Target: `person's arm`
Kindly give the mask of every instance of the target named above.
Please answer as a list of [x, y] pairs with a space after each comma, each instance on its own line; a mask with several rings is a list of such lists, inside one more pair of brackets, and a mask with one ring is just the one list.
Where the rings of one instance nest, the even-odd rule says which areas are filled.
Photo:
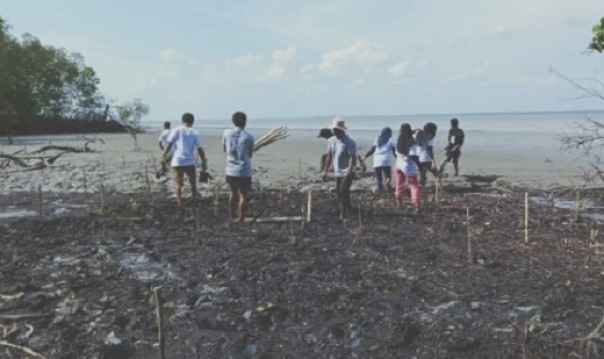
[[365, 159], [374, 154], [375, 150], [376, 150], [376, 146], [374, 144], [370, 149], [365, 155]]
[[160, 139], [159, 144], [160, 151], [161, 149], [163, 152], [164, 148], [162, 141]]
[[[168, 154], [169, 154], [171, 149], [173, 145], [172, 142], [168, 142], [166, 147], [165, 147], [163, 155], [164, 160], [168, 158]], [[160, 145], [161, 147], [161, 144]]]
[[460, 128], [460, 140], [458, 146], [461, 147], [463, 145], [465, 137], [465, 133]]
[[206, 171], [207, 169], [207, 161], [206, 157], [205, 152], [201, 146], [199, 147], [197, 147], [198, 154], [201, 160], [201, 165], [202, 171]]
[[323, 180], [326, 180], [328, 175], [329, 169], [331, 168], [332, 162], [332, 154], [331, 149], [328, 149], [328, 154], [327, 152], [323, 171]]
[[356, 145], [354, 142], [351, 142], [348, 149], [349, 155], [347, 172], [347, 176], [352, 176], [354, 173], [354, 169], [356, 165], [357, 158], [357, 154]]
[[254, 139], [251, 135], [249, 138], [249, 142], [248, 151], [250, 159], [252, 158], [253, 154], [254, 143]]

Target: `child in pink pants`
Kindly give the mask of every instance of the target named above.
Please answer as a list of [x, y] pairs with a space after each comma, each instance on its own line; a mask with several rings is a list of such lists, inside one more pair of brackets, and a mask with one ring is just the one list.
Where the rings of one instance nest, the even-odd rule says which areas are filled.
[[396, 149], [396, 177], [395, 198], [398, 206], [402, 208], [403, 204], [403, 193], [405, 181], [407, 182], [411, 193], [411, 201], [415, 208], [416, 213], [419, 209], [420, 194], [418, 177], [419, 171], [417, 164], [411, 157], [416, 149], [417, 145], [413, 139], [411, 127], [406, 123], [402, 123]]

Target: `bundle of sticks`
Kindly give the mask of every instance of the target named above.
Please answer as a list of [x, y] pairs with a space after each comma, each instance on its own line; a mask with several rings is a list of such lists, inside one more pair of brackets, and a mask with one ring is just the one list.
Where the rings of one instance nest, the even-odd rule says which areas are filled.
[[273, 143], [288, 137], [289, 135], [287, 132], [287, 127], [280, 127], [278, 128], [274, 128], [264, 135], [257, 140], [254, 145], [253, 152], [255, 152]]

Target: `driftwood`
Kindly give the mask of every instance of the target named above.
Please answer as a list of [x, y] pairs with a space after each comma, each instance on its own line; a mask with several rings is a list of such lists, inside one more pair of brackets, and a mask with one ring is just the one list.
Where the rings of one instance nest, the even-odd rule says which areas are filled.
[[0, 321], [16, 321], [26, 319], [30, 319], [43, 318], [48, 317], [54, 315], [51, 313], [25, 313], [23, 314], [14, 314], [0, 315]]
[[274, 217], [252, 218], [245, 218], [245, 222], [247, 223], [251, 222], [258, 223], [272, 223], [296, 221], [305, 221], [307, 217], [301, 216], [282, 216], [280, 217]]
[[10, 343], [10, 342], [4, 340], [0, 340], [0, 346], [1, 346], [17, 350], [22, 352], [32, 357], [42, 359], [46, 359], [46, 357], [26, 347]]

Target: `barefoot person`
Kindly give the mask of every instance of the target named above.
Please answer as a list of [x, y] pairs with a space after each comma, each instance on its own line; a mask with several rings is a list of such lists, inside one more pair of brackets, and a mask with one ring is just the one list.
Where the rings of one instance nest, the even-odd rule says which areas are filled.
[[331, 129], [334, 136], [328, 139], [328, 152], [325, 165], [323, 169], [323, 178], [326, 179], [330, 168], [333, 163], [333, 169], [336, 179], [336, 190], [338, 197], [340, 219], [344, 219], [351, 210], [351, 204], [350, 189], [353, 179], [357, 156], [357, 151], [355, 142], [346, 134], [346, 129], [345, 122], [342, 117], [336, 117], [333, 121]]
[[[168, 144], [168, 138], [170, 133], [171, 125], [167, 120], [164, 124], [164, 129], [161, 133], [159, 137], [159, 147], [162, 152], [164, 151]], [[168, 168], [174, 151], [174, 146], [164, 161], [163, 159], [161, 163], [163, 175], [168, 172]]]
[[364, 159], [366, 159], [373, 154], [374, 160], [374, 167], [378, 189], [380, 192], [384, 190], [383, 177], [386, 181], [386, 187], [390, 190], [392, 163], [392, 154], [396, 148], [396, 144], [392, 139], [392, 130], [388, 127], [384, 127], [370, 149], [366, 154]]
[[199, 132], [193, 129], [194, 117], [192, 113], [186, 113], [182, 115], [182, 125], [171, 131], [168, 137], [166, 146], [164, 152], [164, 160], [170, 155], [172, 148], [174, 148], [171, 163], [171, 169], [174, 182], [174, 188], [177, 205], [181, 205], [182, 188], [185, 173], [190, 183], [193, 199], [197, 196], [196, 183], [196, 171], [195, 166], [196, 162], [195, 153], [196, 150], [202, 162], [202, 171], [207, 170], [207, 162], [204, 150], [201, 145], [201, 140]]
[[424, 125], [423, 131], [426, 135], [426, 139], [423, 144], [419, 145], [419, 163], [420, 183], [422, 187], [425, 187], [427, 176], [427, 172], [431, 172], [438, 179], [438, 171], [436, 165], [433, 148], [435, 136], [436, 136], [437, 128], [436, 124], [429, 122]]
[[407, 182], [410, 189], [411, 197], [411, 201], [414, 207], [414, 211], [417, 213], [419, 208], [420, 195], [418, 177], [418, 167], [416, 161], [412, 158], [410, 154], [414, 153], [416, 145], [411, 127], [408, 123], [403, 123], [401, 126], [396, 148], [396, 178], [395, 197], [398, 208], [403, 208], [403, 195], [405, 182]]
[[247, 118], [244, 112], [236, 112], [232, 116], [233, 129], [228, 129], [224, 132], [222, 140], [223, 145], [223, 149], [226, 154], [226, 181], [230, 187], [229, 205], [231, 217], [241, 223], [244, 222], [247, 206], [249, 200], [248, 196], [251, 189], [252, 181], [252, 177], [251, 161], [254, 144], [254, 139], [252, 135], [245, 131]]
[[453, 118], [450, 122], [451, 126], [448, 136], [448, 143], [445, 148], [446, 152], [446, 157], [442, 164], [441, 164], [439, 172], [442, 173], [446, 164], [452, 160], [455, 172], [455, 176], [459, 176], [459, 170], [458, 165], [461, 154], [461, 148], [464, 142], [465, 136], [464, 132], [459, 126], [459, 122], [457, 118]]

